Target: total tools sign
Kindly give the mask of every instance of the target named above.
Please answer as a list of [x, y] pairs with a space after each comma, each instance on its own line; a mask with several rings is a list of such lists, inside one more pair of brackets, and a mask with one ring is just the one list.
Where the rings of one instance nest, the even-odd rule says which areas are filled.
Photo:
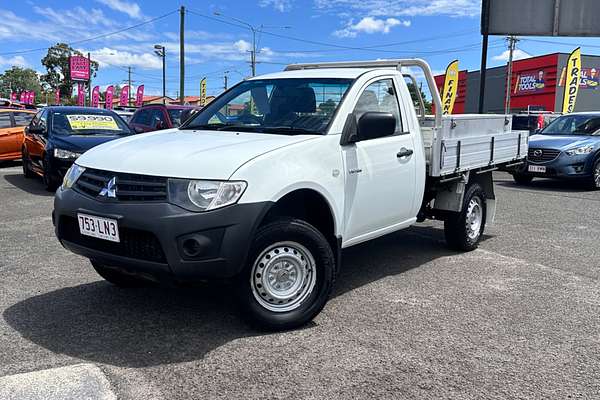
[[555, 98], [557, 78], [557, 70], [558, 54], [553, 54], [549, 55], [536, 57], [515, 61], [513, 65], [513, 71], [511, 89], [511, 109], [522, 109], [526, 110], [528, 106], [537, 106], [549, 111], [553, 111], [555, 107]]

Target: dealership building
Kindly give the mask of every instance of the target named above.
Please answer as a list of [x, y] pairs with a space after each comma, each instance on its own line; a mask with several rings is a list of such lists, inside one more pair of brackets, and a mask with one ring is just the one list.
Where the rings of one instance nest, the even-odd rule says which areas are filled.
[[[562, 112], [567, 59], [569, 58], [569, 53], [554, 53], [550, 54], [514, 61], [511, 82], [511, 112], [527, 111], [529, 109]], [[600, 56], [582, 55], [582, 70], [579, 91], [576, 104], [575, 111], [600, 111]], [[460, 71], [457, 95], [453, 114], [478, 113], [480, 81], [480, 71]], [[508, 65], [499, 67], [487, 69], [484, 108], [484, 113], [504, 113]], [[444, 82], [444, 75], [435, 76], [437, 87], [442, 90]]]

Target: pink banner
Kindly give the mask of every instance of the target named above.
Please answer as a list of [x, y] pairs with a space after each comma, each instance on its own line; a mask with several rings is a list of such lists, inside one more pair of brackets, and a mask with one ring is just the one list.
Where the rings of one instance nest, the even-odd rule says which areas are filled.
[[80, 106], [84, 106], [85, 102], [85, 88], [83, 83], [78, 83], [77, 103], [79, 107]]
[[17, 99], [17, 93], [15, 92], [11, 92], [11, 98], [10, 96], [11, 101], [16, 101]]
[[143, 105], [143, 101], [144, 85], [141, 85], [137, 88], [135, 105], [136, 107], [140, 107]]
[[98, 108], [99, 104], [99, 100], [100, 88], [99, 86], [95, 86], [92, 91], [91, 107]]
[[112, 109], [113, 107], [113, 102], [114, 88], [112, 85], [108, 87], [105, 93], [105, 108], [108, 109]]
[[72, 56], [69, 58], [70, 74], [71, 80], [82, 80], [86, 81], [90, 79], [89, 68], [89, 61], [86, 57], [80, 56]]
[[30, 91], [29, 93], [28, 100], [28, 104], [35, 104], [35, 93], [34, 91]]
[[126, 106], [128, 105], [129, 95], [129, 87], [128, 85], [124, 85], [121, 91], [120, 98], [119, 106]]
[[60, 104], [60, 90], [58, 87], [55, 92], [55, 103], [56, 105]]
[[22, 91], [19, 96], [19, 102], [24, 103], [25, 103], [26, 97], [26, 92], [24, 91]]

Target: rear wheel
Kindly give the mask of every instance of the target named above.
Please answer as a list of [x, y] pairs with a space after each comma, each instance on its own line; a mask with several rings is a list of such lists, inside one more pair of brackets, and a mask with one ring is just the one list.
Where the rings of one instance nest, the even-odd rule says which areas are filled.
[[238, 279], [238, 292], [242, 306], [253, 323], [263, 329], [278, 330], [292, 329], [303, 325], [310, 321], [322, 310], [330, 295], [335, 279], [335, 261], [333, 252], [326, 238], [315, 228], [302, 220], [292, 219], [283, 219], [267, 224], [259, 229], [253, 242], [245, 269]]
[[118, 270], [97, 262], [95, 261], [91, 261], [92, 266], [101, 277], [112, 284], [116, 286], [124, 288], [128, 288], [143, 287], [151, 285], [151, 282], [144, 279], [131, 274], [127, 274]]
[[529, 175], [519, 174], [520, 173], [515, 173], [514, 175], [513, 173], [513, 178], [516, 183], [520, 185], [527, 185], [531, 183], [533, 179], [533, 176]]
[[477, 248], [484, 231], [487, 210], [485, 193], [479, 184], [473, 184], [468, 187], [464, 197], [462, 211], [458, 213], [453, 213], [445, 219], [444, 224], [445, 236], [447, 244], [453, 249], [463, 251], [471, 251]]

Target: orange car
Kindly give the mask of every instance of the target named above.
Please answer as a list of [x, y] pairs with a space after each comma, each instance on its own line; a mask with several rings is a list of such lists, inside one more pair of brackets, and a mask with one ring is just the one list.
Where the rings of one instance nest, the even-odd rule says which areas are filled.
[[21, 150], [24, 139], [24, 127], [28, 125], [35, 115], [35, 111], [30, 110], [7, 108], [0, 108], [0, 161], [15, 160], [21, 159]]

